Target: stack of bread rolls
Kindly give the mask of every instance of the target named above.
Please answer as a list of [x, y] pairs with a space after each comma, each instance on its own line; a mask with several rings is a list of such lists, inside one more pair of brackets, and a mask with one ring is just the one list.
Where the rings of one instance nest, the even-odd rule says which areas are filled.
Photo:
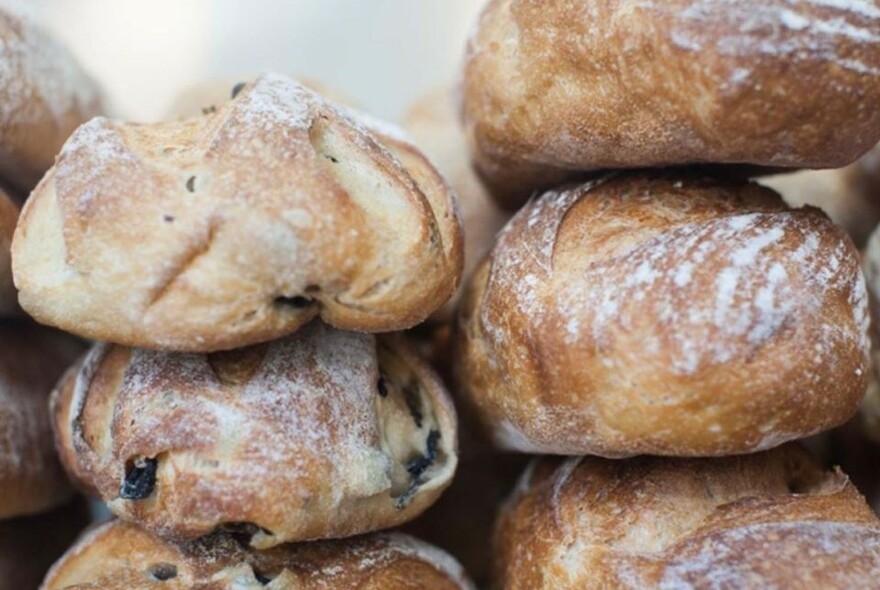
[[48, 568], [89, 521], [88, 507], [76, 497], [55, 454], [47, 401], [54, 383], [83, 349], [79, 341], [35, 324], [23, 316], [17, 304], [11, 268], [10, 249], [23, 195], [28, 193], [51, 164], [55, 155], [73, 128], [102, 111], [100, 92], [69, 52], [35, 23], [27, 12], [6, 6], [0, 7], [0, 70], [3, 82], [0, 92], [0, 590], [36, 588]]
[[188, 589], [214, 583], [295, 588], [471, 588], [471, 584], [458, 562], [440, 550], [403, 534], [370, 534], [414, 519], [437, 499], [451, 481], [457, 465], [456, 413], [442, 383], [400, 331], [424, 321], [450, 297], [459, 284], [462, 262], [461, 228], [450, 188], [424, 156], [396, 129], [336, 104], [284, 75], [267, 74], [232, 88], [230, 100], [186, 119], [143, 125], [97, 117], [76, 129], [23, 209], [13, 241], [13, 271], [20, 304], [35, 320], [97, 342], [59, 381], [50, 400], [56, 447], [69, 477], [79, 489], [101, 499], [118, 519], [83, 537], [46, 577], [44, 588], [130, 588], [151, 581]]
[[[498, 204], [516, 212], [467, 281], [458, 310], [452, 366], [462, 412], [498, 450], [571, 457], [534, 459], [501, 509], [494, 533], [492, 583], [496, 589], [700, 587], [873, 587], [880, 572], [880, 522], [844, 474], [817, 465], [794, 441], [832, 429], [855, 415], [870, 379], [869, 304], [858, 251], [848, 233], [815, 207], [792, 208], [775, 192], [750, 178], [792, 169], [846, 167], [880, 141], [880, 3], [689, 0], [615, 2], [491, 0], [483, 10], [468, 44], [461, 95], [463, 127], [476, 170]], [[822, 194], [826, 202], [849, 195], [862, 204], [853, 230], [862, 242], [874, 216], [871, 155], [840, 174], [840, 194]], [[789, 202], [819, 201], [790, 188]]]
[[[870, 587], [880, 578], [880, 521], [862, 494], [879, 506], [873, 481], [858, 462], [843, 460], [862, 493], [839, 467], [824, 464], [797, 442], [845, 424], [859, 411], [878, 437], [877, 322], [880, 297], [880, 230], [868, 237], [879, 219], [880, 1], [672, 0], [488, 0], [468, 43], [461, 85], [424, 96], [402, 117], [405, 131], [364, 114], [332, 89], [273, 73], [198, 87], [181, 97], [165, 122], [141, 124], [101, 117], [99, 94], [70, 58], [16, 13], [0, 13], [7, 69], [16, 73], [0, 128], [0, 203], [0, 300], [0, 342], [0, 540], [0, 587], [30, 587], [88, 518], [74, 488], [104, 503], [115, 518], [89, 528], [47, 572], [41, 588], [473, 589], [472, 579], [493, 589]], [[852, 422], [828, 444], [859, 453]], [[32, 546], [48, 525], [56, 528], [38, 556]], [[14, 196], [34, 189], [23, 206]]]

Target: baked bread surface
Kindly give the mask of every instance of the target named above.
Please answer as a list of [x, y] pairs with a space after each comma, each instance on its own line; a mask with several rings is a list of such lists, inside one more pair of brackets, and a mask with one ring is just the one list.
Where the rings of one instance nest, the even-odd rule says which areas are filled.
[[873, 106], [880, 100], [880, 4], [875, 0], [848, 2], [768, 0], [596, 0], [492, 0], [484, 10], [469, 43], [464, 76], [464, 115], [477, 166], [501, 202], [511, 207], [521, 204], [537, 189], [547, 189], [584, 171], [618, 168], [641, 168], [700, 163], [781, 167], [833, 168], [849, 164], [880, 141], [880, 111]]
[[473, 590], [473, 586], [459, 564], [445, 552], [412, 537], [397, 533], [378, 534], [346, 540], [287, 545], [263, 551], [250, 550], [228, 535], [220, 534], [190, 542], [177, 544], [166, 542], [129, 523], [115, 521], [101, 526], [84, 535], [50, 571], [41, 588], [45, 590], [139, 590], [152, 588], [214, 590], [230, 588], [266, 588], [273, 590]]
[[207, 114], [182, 121], [143, 125], [97, 118], [80, 128], [65, 145], [56, 163], [25, 206], [13, 242], [13, 270], [21, 306], [38, 321], [90, 338], [145, 348], [205, 352], [235, 348], [270, 340], [292, 333], [316, 316], [344, 330], [387, 331], [415, 326], [443, 304], [457, 288], [462, 264], [461, 230], [451, 192], [437, 172], [415, 147], [400, 138], [375, 133], [350, 110], [335, 106], [286, 76], [266, 74], [244, 87], [232, 101]]
[[595, 457], [537, 458], [524, 473], [514, 493], [502, 510], [494, 535], [494, 588], [535, 590], [557, 588], [843, 588], [874, 587], [880, 574], [880, 522], [847, 478], [840, 471], [823, 471], [800, 447], [788, 445], [764, 453], [716, 459], [677, 459], [642, 457], [616, 462]]
[[498, 447], [524, 452], [621, 457], [639, 454], [714, 456], [762, 450], [836, 426], [854, 414], [866, 389], [868, 365], [868, 305], [858, 254], [848, 236], [816, 208], [789, 209], [774, 192], [756, 185], [672, 174], [619, 174], [544, 194], [524, 207], [504, 229], [494, 249], [473, 275], [459, 311], [454, 363], [460, 395]]
[[397, 525], [414, 518], [430, 506], [450, 483], [457, 464], [456, 418], [452, 404], [438, 379], [399, 335], [374, 336], [340, 331], [316, 321], [290, 337], [246, 349], [209, 355], [160, 352], [102, 344], [95, 346], [78, 367], [68, 372], [53, 394], [52, 407], [59, 453], [70, 475], [84, 490], [98, 494], [115, 514], [169, 539], [190, 539], [219, 530], [239, 532], [259, 549], [285, 542], [350, 536]]

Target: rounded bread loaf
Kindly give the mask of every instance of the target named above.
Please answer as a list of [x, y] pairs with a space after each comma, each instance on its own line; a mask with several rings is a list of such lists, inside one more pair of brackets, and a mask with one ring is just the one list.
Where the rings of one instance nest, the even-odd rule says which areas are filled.
[[744, 0], [591, 0], [492, 0], [483, 11], [468, 45], [463, 86], [464, 118], [477, 166], [503, 204], [518, 207], [537, 189], [548, 189], [582, 172], [616, 168], [642, 168], [705, 163], [790, 168], [833, 168], [848, 165], [880, 141], [880, 34], [880, 4], [875, 0], [838, 1]]
[[433, 503], [450, 483], [457, 464], [456, 420], [453, 406], [437, 378], [400, 335], [375, 336], [338, 330], [316, 321], [289, 337], [241, 350], [210, 354], [170, 353], [98, 343], [75, 369], [69, 370], [53, 394], [51, 403], [59, 454], [72, 479], [85, 491], [97, 492], [112, 512], [165, 538], [190, 539], [219, 530], [241, 532], [257, 549], [300, 540], [344, 537], [395, 526], [416, 517]]
[[377, 534], [351, 539], [286, 545], [263, 551], [252, 551], [229, 535], [219, 534], [184, 543], [166, 542], [129, 523], [113, 521], [86, 533], [50, 571], [42, 586], [42, 590], [122, 590], [158, 588], [166, 590], [206, 590], [218, 588], [267, 588], [277, 590], [475, 590], [461, 566], [448, 554], [415, 538], [398, 533]]
[[288, 335], [316, 316], [343, 330], [388, 331], [410, 327], [425, 319], [454, 293], [462, 271], [461, 230], [451, 192], [427, 159], [411, 144], [397, 137], [375, 133], [349, 110], [334, 105], [286, 76], [266, 74], [245, 86], [233, 100], [209, 114], [181, 121], [142, 125], [97, 118], [77, 130], [65, 146], [56, 163], [24, 207], [13, 241], [13, 272], [22, 308], [39, 321], [89, 338], [145, 348], [205, 352], [236, 348]]
[[823, 471], [802, 449], [793, 444], [760, 454], [716, 459], [676, 459], [649, 457], [612, 461], [596, 457], [538, 458], [528, 468], [501, 512], [494, 536], [494, 587], [515, 590], [619, 588], [854, 588], [875, 586], [880, 575], [880, 522], [856, 489], [840, 471]]
[[556, 454], [713, 456], [759, 451], [840, 425], [855, 413], [866, 388], [868, 368], [868, 306], [858, 253], [849, 237], [816, 208], [789, 209], [773, 191], [756, 185], [679, 174], [616, 174], [547, 193], [525, 206], [504, 229], [494, 249], [473, 276], [459, 312], [454, 365], [459, 393], [496, 445], [509, 450]]

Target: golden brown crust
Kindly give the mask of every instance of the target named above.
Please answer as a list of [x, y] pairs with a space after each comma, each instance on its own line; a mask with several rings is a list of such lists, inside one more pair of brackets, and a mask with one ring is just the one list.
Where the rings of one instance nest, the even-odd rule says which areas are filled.
[[287, 545], [260, 552], [249, 550], [229, 535], [215, 535], [192, 542], [176, 544], [165, 542], [130, 524], [115, 520], [87, 534], [51, 569], [41, 589], [46, 590], [78, 589], [137, 590], [156, 587], [171, 590], [209, 589], [267, 586], [275, 590], [327, 590], [344, 588], [354, 590], [474, 590], [458, 562], [440, 550], [412, 537], [396, 533], [374, 535], [347, 540]]
[[0, 67], [4, 81], [0, 90], [0, 177], [20, 189], [28, 192], [52, 164], [55, 156], [68, 136], [76, 127], [101, 112], [102, 106], [97, 88], [68, 52], [28, 17], [5, 5], [0, 11]]
[[80, 350], [80, 346], [67, 337], [22, 321], [5, 321], [0, 324], [0, 434], [0, 519], [37, 513], [58, 505], [70, 497], [72, 490], [62, 470], [54, 451], [47, 407], [47, 400], [54, 381]]
[[94, 339], [150, 348], [205, 352], [240, 347], [290, 334], [317, 315], [343, 330], [386, 331], [416, 325], [447, 300], [457, 287], [462, 261], [460, 226], [447, 185], [415, 147], [392, 136], [396, 129], [383, 125], [383, 134], [371, 132], [379, 123], [362, 124], [350, 111], [333, 105], [283, 75], [266, 74], [245, 87], [234, 100], [208, 115], [183, 121], [150, 125], [123, 124], [98, 118], [76, 131], [24, 209], [13, 242], [13, 271], [22, 307], [39, 321]]
[[670, 459], [643, 457], [615, 462], [599, 458], [538, 459], [528, 468], [502, 512], [495, 533], [495, 588], [539, 590], [545, 588], [652, 588], [705, 586], [710, 579], [716, 587], [854, 588], [873, 585], [880, 573], [880, 522], [841, 471], [823, 472], [800, 447], [787, 445], [762, 454], [716, 459]]
[[749, 183], [727, 183], [685, 175], [620, 175], [550, 193], [530, 203], [507, 225], [491, 255], [473, 276], [460, 310], [455, 366], [463, 398], [474, 407], [497, 445], [512, 450], [560, 454], [713, 456], [761, 450], [835, 426], [853, 415], [866, 388], [868, 352], [866, 295], [857, 253], [850, 239], [817, 209], [789, 210], [773, 191]]
[[394, 526], [416, 517], [437, 499], [451, 481], [457, 461], [455, 413], [445, 391], [432, 371], [408, 349], [410, 345], [397, 335], [374, 336], [336, 330], [316, 321], [289, 337], [247, 349], [208, 355], [169, 353], [98, 344], [79, 365], [75, 379], [69, 373], [53, 396], [61, 460], [82, 488], [95, 488], [113, 512], [166, 538], [191, 539], [221, 528], [246, 531], [255, 547], [266, 547], [289, 541], [343, 537]]
[[21, 590], [37, 588], [51, 565], [67, 550], [88, 523], [90, 517], [87, 502], [81, 498], [76, 498], [72, 502], [48, 512], [33, 516], [0, 521], [0, 590]]
[[10, 249], [15, 227], [19, 213], [19, 208], [4, 191], [0, 188], [0, 316], [16, 315], [18, 311], [17, 300], [17, 295], [12, 278]]
[[[510, 217], [510, 213], [503, 210], [495, 203], [473, 169], [469, 156], [466, 137], [458, 116], [453, 92], [448, 88], [443, 88], [424, 96], [411, 107], [404, 119], [404, 125], [415, 141], [450, 184], [456, 194], [464, 230], [464, 266], [463, 277], [466, 281], [477, 264], [489, 250], [494, 243], [496, 235]], [[451, 319], [458, 300], [458, 294], [433, 315], [435, 320], [444, 321]]]
[[485, 8], [469, 44], [464, 79], [464, 116], [478, 167], [503, 203], [520, 205], [535, 189], [552, 187], [580, 171], [614, 168], [643, 168], [695, 163], [754, 164], [764, 166], [824, 168], [846, 166], [880, 141], [880, 111], [870, 106], [880, 101], [880, 4], [875, 0], [852, 2], [764, 0], [631, 0], [601, 0], [585, 3], [580, 0], [494, 0]]
[[762, 178], [760, 183], [780, 193], [784, 200], [793, 207], [808, 205], [819, 207], [836, 223], [844, 227], [859, 248], [865, 244], [870, 234], [880, 222], [880, 146], [877, 146], [852, 165], [842, 168], [827, 170], [808, 170]]

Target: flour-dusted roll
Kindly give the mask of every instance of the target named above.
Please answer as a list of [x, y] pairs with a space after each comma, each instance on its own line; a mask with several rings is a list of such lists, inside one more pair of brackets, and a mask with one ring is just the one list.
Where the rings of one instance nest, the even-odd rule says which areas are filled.
[[863, 246], [880, 221], [880, 146], [877, 146], [852, 165], [842, 168], [826, 170], [807, 170], [761, 178], [760, 183], [780, 193], [784, 200], [791, 206], [813, 205], [820, 208], [827, 213], [832, 220], [846, 229], [858, 246]]
[[0, 590], [26, 590], [37, 588], [52, 564], [66, 551], [89, 522], [90, 516], [87, 502], [82, 497], [77, 497], [71, 502], [45, 513], [0, 521]]
[[339, 328], [380, 332], [413, 326], [427, 317], [454, 293], [462, 270], [461, 231], [450, 189], [424, 156], [410, 144], [392, 136], [395, 128], [383, 126], [385, 135], [373, 132], [349, 110], [335, 106], [286, 76], [266, 74], [241, 89], [234, 100], [205, 115], [182, 121], [145, 125], [114, 122], [99, 117], [79, 129], [66, 144], [55, 165], [24, 207], [13, 243], [13, 272], [22, 307], [38, 321], [95, 339], [148, 348], [204, 352], [240, 347], [290, 334], [317, 315]]
[[798, 446], [790, 445], [761, 454], [717, 459], [670, 459], [646, 457], [614, 462], [599, 458], [539, 458], [527, 469], [501, 514], [495, 533], [493, 573], [496, 588], [534, 590], [564, 588], [845, 588], [875, 587], [880, 573], [880, 522], [842, 472], [821, 470]]
[[21, 190], [29, 191], [52, 164], [55, 156], [70, 133], [79, 125], [102, 111], [99, 91], [69, 52], [36, 24], [30, 16], [10, 7], [8, 3], [0, 9], [0, 66], [3, 82], [0, 89], [0, 178]]
[[537, 188], [548, 188], [581, 171], [614, 168], [639, 168], [701, 163], [813, 168], [840, 167], [851, 163], [880, 140], [880, 52], [880, 4], [876, 0], [838, 1], [742, 0], [594, 0], [492, 0], [484, 10], [469, 44], [464, 79], [464, 114], [477, 165], [504, 204], [518, 206]]
[[277, 590], [472, 590], [473, 586], [460, 565], [450, 556], [439, 549], [412, 537], [397, 533], [378, 534], [351, 539], [287, 545], [264, 551], [251, 551], [227, 534], [217, 534], [191, 542], [175, 543], [166, 542], [133, 525], [115, 520], [85, 534], [50, 571], [41, 588], [45, 590], [122, 590], [156, 588], [170, 590], [222, 588], [267, 588]]
[[33, 325], [29, 322], [6, 320], [0, 324], [0, 519], [33, 514], [51, 509], [68, 499], [73, 491], [56, 457], [47, 406], [49, 396], [54, 382], [81, 351], [81, 346], [66, 336]]
[[13, 283], [10, 252], [11, 244], [19, 212], [18, 207], [4, 191], [0, 188], [0, 316], [14, 315], [18, 311], [17, 300], [17, 294]]
[[506, 226], [490, 256], [473, 275], [460, 309], [455, 365], [461, 392], [497, 445], [511, 450], [557, 454], [592, 454], [615, 457], [643, 454], [706, 456], [754, 452], [833, 427], [853, 415], [864, 395], [868, 368], [867, 300], [858, 254], [849, 237], [816, 208], [789, 209], [774, 192], [756, 185], [677, 175], [624, 174], [550, 192], [531, 202]]
[[[455, 191], [460, 210], [464, 232], [464, 274], [465, 280], [494, 243], [496, 234], [511, 216], [495, 203], [472, 167], [467, 146], [467, 140], [456, 109], [456, 102], [451, 89], [443, 88], [424, 96], [411, 107], [404, 119], [404, 125], [419, 146], [443, 175]], [[446, 320], [452, 317], [458, 297], [454, 297], [434, 316], [441, 320]]]
[[263, 548], [290, 541], [349, 536], [398, 525], [419, 515], [437, 499], [451, 480], [457, 464], [455, 411], [438, 379], [398, 335], [380, 337], [337, 330], [316, 321], [290, 337], [245, 349], [208, 355], [159, 352], [101, 344], [92, 349], [77, 371], [69, 371], [54, 393], [52, 405], [62, 461], [82, 488], [97, 490], [112, 512], [167, 538], [190, 539], [218, 530], [243, 531], [254, 547]]

